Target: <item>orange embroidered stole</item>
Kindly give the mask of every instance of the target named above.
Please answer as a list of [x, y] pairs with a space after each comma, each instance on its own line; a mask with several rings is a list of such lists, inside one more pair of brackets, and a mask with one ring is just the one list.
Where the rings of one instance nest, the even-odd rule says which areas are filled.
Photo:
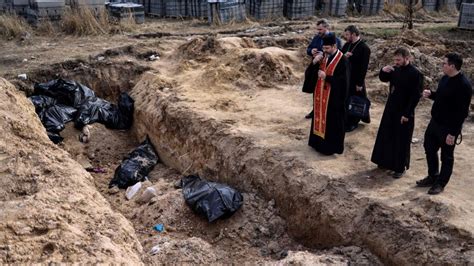
[[[331, 86], [329, 82], [325, 82], [325, 79], [318, 78], [318, 79], [314, 94], [314, 111], [313, 134], [322, 137], [320, 138], [325, 139], [326, 127], [326, 121], [328, 102], [330, 96]], [[328, 60], [327, 54], [321, 61], [319, 69], [325, 72], [327, 76], [333, 76], [334, 71], [336, 67], [343, 55], [341, 51], [337, 50], [336, 54], [331, 62], [327, 66]]]

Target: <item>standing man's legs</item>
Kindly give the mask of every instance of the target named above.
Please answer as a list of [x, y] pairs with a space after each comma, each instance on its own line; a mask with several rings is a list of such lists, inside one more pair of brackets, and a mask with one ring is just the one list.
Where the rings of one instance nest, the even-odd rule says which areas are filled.
[[435, 124], [431, 120], [425, 132], [424, 141], [424, 146], [426, 157], [427, 164], [428, 168], [428, 176], [425, 178], [416, 182], [417, 186], [424, 187], [429, 187], [433, 185], [437, 179], [439, 175], [439, 164], [438, 151], [441, 146], [440, 140], [441, 138], [439, 130]]
[[440, 173], [437, 184], [438, 182], [441, 186], [445, 187], [449, 181], [452, 174], [454, 162], [454, 153], [455, 145], [447, 145], [445, 142], [441, 147], [441, 169]]

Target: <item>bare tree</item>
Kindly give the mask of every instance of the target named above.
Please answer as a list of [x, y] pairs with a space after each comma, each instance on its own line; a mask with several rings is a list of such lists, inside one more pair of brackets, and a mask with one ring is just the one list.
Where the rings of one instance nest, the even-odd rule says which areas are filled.
[[413, 17], [416, 12], [420, 9], [422, 8], [421, 0], [408, 0], [407, 3], [406, 8], [406, 12], [405, 19], [403, 24], [403, 28], [413, 29]]

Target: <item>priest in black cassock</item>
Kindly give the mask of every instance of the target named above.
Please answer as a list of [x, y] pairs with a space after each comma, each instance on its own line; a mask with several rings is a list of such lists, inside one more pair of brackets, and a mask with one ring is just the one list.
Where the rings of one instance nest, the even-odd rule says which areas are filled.
[[397, 49], [394, 53], [394, 66], [386, 66], [382, 68], [379, 74], [380, 81], [389, 82], [390, 89], [388, 98], [380, 124], [375, 144], [372, 155], [371, 161], [378, 165], [379, 168], [394, 171], [393, 178], [400, 178], [409, 167], [410, 159], [410, 147], [415, 123], [414, 118], [414, 112], [420, 98], [423, 84], [423, 76], [418, 69], [410, 63], [410, 54], [408, 50], [402, 47]]
[[[345, 28], [344, 34], [347, 41], [344, 45], [341, 50], [348, 59], [350, 68], [349, 96], [357, 96], [367, 98], [367, 95], [365, 83], [365, 78], [367, 73], [371, 51], [367, 44], [361, 39], [359, 30], [355, 25], [350, 25]], [[361, 119], [348, 114], [346, 118], [346, 132], [350, 132], [356, 129]], [[369, 116], [362, 119], [363, 122], [370, 123], [370, 116]]]
[[349, 69], [347, 65], [347, 60], [341, 51], [336, 47], [336, 37], [333, 35], [328, 35], [323, 38], [323, 49], [324, 55], [319, 54], [314, 57], [313, 61], [319, 69], [317, 82], [313, 96], [313, 101], [314, 113], [312, 119], [309, 141], [309, 145], [319, 152], [325, 155], [342, 154], [344, 149], [345, 128], [344, 124], [345, 116], [345, 103], [348, 89]]

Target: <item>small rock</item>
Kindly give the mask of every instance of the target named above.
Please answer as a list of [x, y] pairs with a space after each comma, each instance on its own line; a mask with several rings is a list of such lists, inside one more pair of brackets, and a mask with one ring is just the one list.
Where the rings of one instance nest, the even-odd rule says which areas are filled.
[[21, 61], [23, 62], [27, 62], [29, 60], [25, 58]]
[[19, 79], [23, 80], [27, 80], [27, 74], [19, 74], [18, 77]]
[[108, 190], [108, 193], [111, 194], [115, 194], [121, 191], [120, 190], [117, 186], [116, 186], [114, 186]]
[[420, 139], [416, 138], [412, 138], [412, 142], [411, 140], [412, 144], [414, 144], [421, 142], [420, 141]]
[[100, 56], [96, 59], [99, 61], [101, 61], [105, 60], [105, 57], [104, 56]]

